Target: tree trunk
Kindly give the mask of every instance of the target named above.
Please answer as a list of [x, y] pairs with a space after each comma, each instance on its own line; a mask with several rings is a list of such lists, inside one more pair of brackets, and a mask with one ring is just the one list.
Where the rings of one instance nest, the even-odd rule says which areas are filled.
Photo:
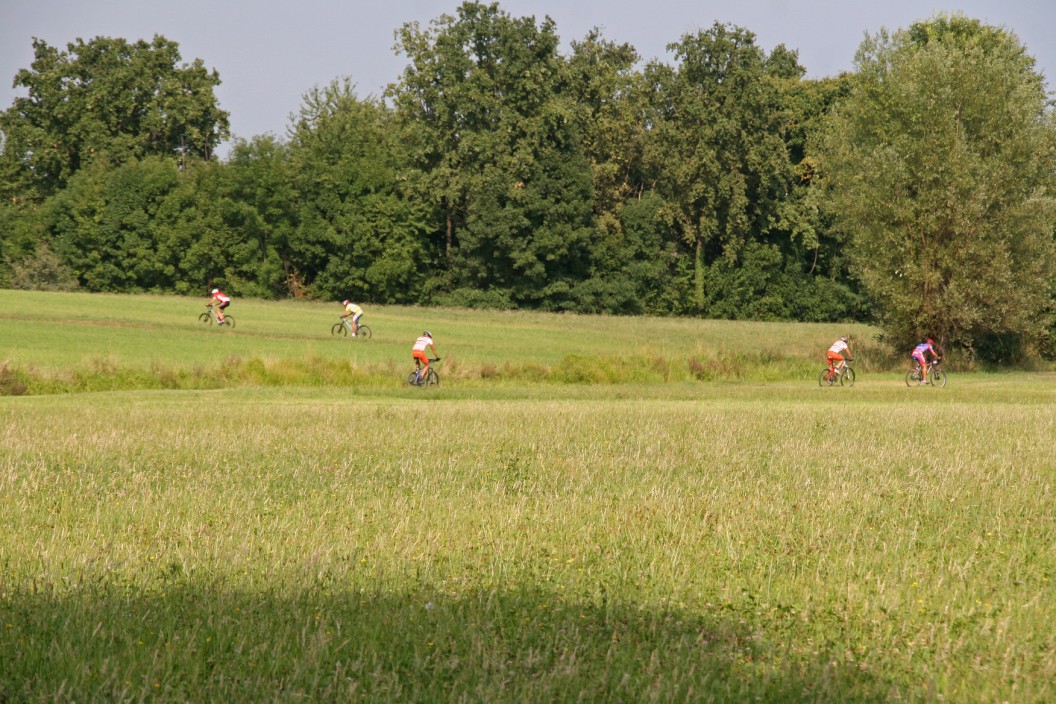
[[452, 251], [453, 229], [453, 219], [450, 211], [448, 208], [446, 215], [446, 230], [445, 251], [446, 269], [450, 272], [452, 268]]
[[703, 259], [703, 244], [702, 239], [698, 236], [695, 243], [694, 278], [694, 301], [698, 313], [702, 313], [704, 309], [704, 282]]

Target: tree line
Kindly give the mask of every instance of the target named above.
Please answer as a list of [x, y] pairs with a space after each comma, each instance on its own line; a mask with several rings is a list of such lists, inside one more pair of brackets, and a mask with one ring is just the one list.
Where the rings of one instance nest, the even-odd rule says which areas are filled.
[[286, 135], [236, 139], [225, 160], [214, 155], [230, 128], [213, 92], [220, 79], [198, 60], [183, 64], [176, 43], [162, 37], [135, 42], [103, 37], [71, 43], [64, 52], [35, 39], [33, 64], [14, 78], [27, 93], [0, 115], [0, 275], [5, 286], [83, 288], [95, 291], [199, 293], [216, 284], [245, 297], [306, 296], [371, 302], [799, 321], [876, 320], [896, 344], [928, 333], [996, 358], [1049, 349], [1052, 332], [1054, 130], [1043, 79], [1015, 35], [959, 15], [941, 16], [865, 40], [851, 74], [808, 80], [795, 52], [781, 45], [766, 53], [746, 28], [716, 23], [670, 44], [674, 62], [642, 62], [633, 46], [611, 42], [595, 29], [563, 52], [552, 20], [510, 16], [497, 4], [467, 2], [425, 26], [410, 22], [396, 31], [396, 50], [407, 59], [404, 71], [382, 96], [360, 96], [349, 78], [308, 89]]

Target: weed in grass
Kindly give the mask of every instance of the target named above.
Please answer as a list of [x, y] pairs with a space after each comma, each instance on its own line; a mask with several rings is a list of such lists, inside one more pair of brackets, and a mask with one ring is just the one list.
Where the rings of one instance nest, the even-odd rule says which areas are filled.
[[26, 394], [29, 388], [27, 381], [27, 374], [23, 371], [11, 368], [6, 362], [0, 364], [0, 396], [17, 396]]

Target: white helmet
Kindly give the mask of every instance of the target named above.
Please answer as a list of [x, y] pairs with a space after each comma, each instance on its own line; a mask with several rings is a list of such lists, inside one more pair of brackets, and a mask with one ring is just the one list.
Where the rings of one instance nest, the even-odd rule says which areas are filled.
[[422, 335], [431, 339], [432, 337], [431, 333], [428, 331], [424, 331]]
[[215, 294], [219, 293], [219, 289], [218, 288], [214, 288], [211, 292], [213, 294]]

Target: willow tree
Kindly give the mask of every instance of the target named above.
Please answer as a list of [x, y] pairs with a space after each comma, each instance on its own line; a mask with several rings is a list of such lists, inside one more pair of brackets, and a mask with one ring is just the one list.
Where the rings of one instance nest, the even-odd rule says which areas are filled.
[[828, 205], [849, 238], [853, 265], [877, 306], [887, 337], [904, 346], [926, 334], [997, 358], [1043, 336], [1052, 299], [1056, 213], [1054, 170], [1056, 134], [1043, 79], [1024, 47], [1012, 33], [960, 15], [941, 15], [892, 34], [884, 31], [863, 41], [856, 57], [857, 79], [851, 96], [834, 111], [820, 143], [819, 156], [828, 190]]

